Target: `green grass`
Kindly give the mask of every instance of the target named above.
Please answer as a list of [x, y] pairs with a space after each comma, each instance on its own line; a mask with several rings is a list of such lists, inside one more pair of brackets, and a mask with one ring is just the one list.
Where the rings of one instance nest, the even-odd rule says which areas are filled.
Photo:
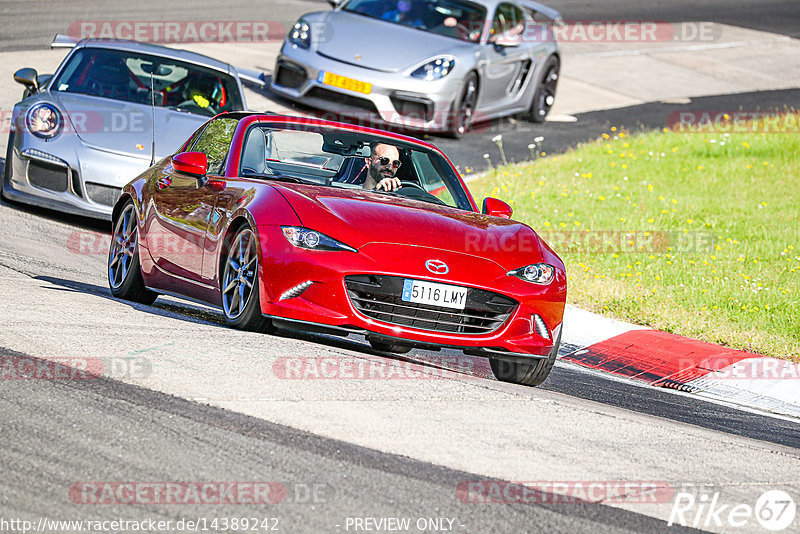
[[[515, 210], [514, 218], [526, 222], [548, 241], [567, 264], [569, 302], [586, 309], [651, 327], [766, 355], [800, 360], [800, 140], [796, 127], [791, 133], [679, 133], [668, 131], [631, 135], [613, 128], [602, 138], [561, 155], [496, 169], [469, 183], [476, 200], [492, 195], [508, 201]], [[637, 241], [617, 239], [630, 232]], [[800, 124], [800, 116], [795, 115], [793, 124]]]

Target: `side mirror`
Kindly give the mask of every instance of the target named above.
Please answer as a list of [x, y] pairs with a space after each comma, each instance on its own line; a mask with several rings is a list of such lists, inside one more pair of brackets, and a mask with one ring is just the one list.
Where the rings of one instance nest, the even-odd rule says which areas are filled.
[[37, 80], [38, 74], [36, 70], [32, 68], [22, 68], [15, 72], [14, 76], [14, 80], [24, 86], [30, 91], [37, 91], [39, 87], [38, 81]]
[[176, 171], [196, 177], [202, 177], [206, 175], [207, 171], [207, 155], [201, 152], [183, 152], [174, 156], [172, 161], [173, 167]]
[[484, 199], [482, 207], [482, 213], [487, 215], [509, 219], [510, 219], [513, 212], [512, 208], [504, 201], [490, 197]]

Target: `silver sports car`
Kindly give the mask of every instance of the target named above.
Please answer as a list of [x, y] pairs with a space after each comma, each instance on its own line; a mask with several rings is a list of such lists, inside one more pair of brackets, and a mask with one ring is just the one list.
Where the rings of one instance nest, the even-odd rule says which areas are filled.
[[330, 0], [335, 10], [304, 15], [290, 29], [276, 62], [271, 88], [279, 95], [347, 117], [398, 125], [410, 129], [443, 132], [459, 138], [476, 122], [513, 114], [524, 114], [534, 122], [542, 122], [553, 105], [560, 64], [559, 49], [553, 31], [553, 24], [562, 21], [557, 11], [528, 0]]
[[100, 219], [110, 219], [113, 206], [123, 186], [159, 159], [174, 152], [180, 144], [212, 116], [225, 111], [241, 111], [246, 109], [240, 78], [263, 84], [257, 73], [238, 71], [230, 65], [196, 53], [130, 41], [96, 40], [72, 41], [57, 35], [53, 45], [73, 48], [53, 75], [38, 75], [34, 69], [27, 68], [16, 71], [15, 80], [25, 86], [24, 99], [14, 106], [3, 179], [0, 183], [0, 193], [7, 199]]

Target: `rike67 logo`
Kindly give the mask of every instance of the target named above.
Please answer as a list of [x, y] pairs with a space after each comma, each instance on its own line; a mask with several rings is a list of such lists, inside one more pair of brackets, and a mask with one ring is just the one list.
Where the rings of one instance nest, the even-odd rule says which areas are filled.
[[669, 526], [678, 525], [696, 528], [721, 527], [746, 528], [752, 530], [756, 525], [773, 532], [783, 531], [793, 525], [796, 515], [796, 505], [789, 493], [779, 490], [770, 490], [763, 493], [752, 505], [748, 503], [723, 503], [720, 497], [720, 492], [711, 493], [705, 492], [697, 494], [686, 492], [676, 493], [668, 523]]

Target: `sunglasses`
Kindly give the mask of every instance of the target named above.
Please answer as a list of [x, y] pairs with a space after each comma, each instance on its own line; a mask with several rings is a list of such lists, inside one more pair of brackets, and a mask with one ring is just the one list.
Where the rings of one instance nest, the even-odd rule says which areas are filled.
[[383, 166], [387, 166], [391, 162], [394, 168], [398, 168], [402, 165], [400, 160], [390, 160], [390, 158], [386, 157], [381, 157], [376, 160]]

